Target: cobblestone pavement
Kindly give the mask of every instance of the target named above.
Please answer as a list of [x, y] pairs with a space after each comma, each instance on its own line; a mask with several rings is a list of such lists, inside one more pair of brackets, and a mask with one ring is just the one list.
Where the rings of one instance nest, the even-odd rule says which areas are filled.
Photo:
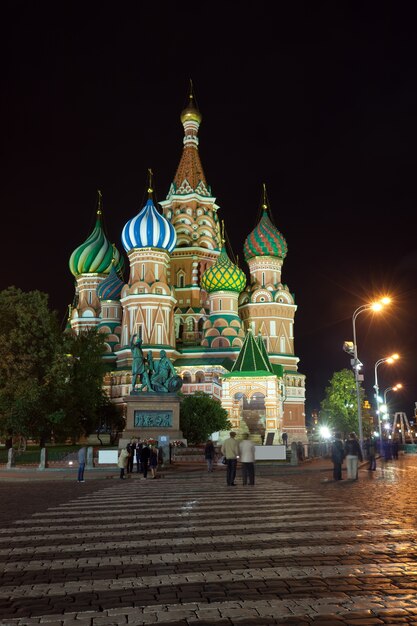
[[254, 626], [280, 624], [327, 626], [340, 625], [417, 624], [417, 546], [415, 542], [417, 511], [415, 500], [417, 456], [408, 456], [379, 466], [375, 473], [362, 468], [358, 481], [331, 482], [331, 471], [301, 471], [266, 475], [258, 469], [255, 486], [242, 486], [239, 476], [236, 487], [226, 487], [224, 467], [209, 474], [200, 469], [172, 473], [159, 480], [142, 480], [136, 475], [127, 480], [88, 480], [82, 484], [58, 478], [33, 482], [0, 481], [0, 559], [1, 565], [0, 624], [6, 626], [44, 624], [51, 626], [108, 626], [157, 624], [161, 626]]

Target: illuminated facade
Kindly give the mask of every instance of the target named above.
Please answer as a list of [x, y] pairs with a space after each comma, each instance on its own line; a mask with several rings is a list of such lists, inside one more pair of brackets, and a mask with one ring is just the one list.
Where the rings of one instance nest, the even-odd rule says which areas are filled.
[[147, 204], [121, 229], [121, 239], [126, 255], [129, 274], [127, 282], [123, 280], [124, 257], [108, 240], [103, 230], [101, 194], [99, 194], [96, 226], [90, 236], [71, 254], [70, 269], [75, 279], [75, 299], [69, 315], [69, 325], [74, 333], [96, 327], [106, 335], [108, 372], [104, 386], [114, 403], [121, 403], [131, 390], [131, 359], [130, 342], [135, 333], [142, 337], [144, 350], [158, 360], [160, 350], [164, 349], [183, 380], [182, 391], [186, 394], [202, 391], [221, 401], [235, 429], [249, 431], [255, 439], [263, 440], [267, 433], [273, 433], [275, 443], [280, 442], [282, 431], [287, 432], [289, 441], [306, 441], [305, 416], [305, 376], [298, 372], [298, 359], [294, 353], [294, 318], [297, 306], [287, 286], [281, 282], [281, 271], [287, 252], [287, 243], [273, 223], [264, 188], [260, 220], [244, 242], [244, 257], [248, 267], [249, 280], [228, 252], [218, 215], [218, 208], [200, 162], [198, 133], [202, 118], [191, 92], [188, 105], [180, 114], [184, 130], [183, 149], [179, 164], [165, 201], [160, 202], [162, 213], [156, 208], [150, 179]]

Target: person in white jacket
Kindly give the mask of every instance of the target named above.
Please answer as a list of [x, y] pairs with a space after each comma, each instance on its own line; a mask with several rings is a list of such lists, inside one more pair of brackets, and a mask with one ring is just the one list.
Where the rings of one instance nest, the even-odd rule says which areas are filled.
[[249, 438], [249, 433], [244, 433], [243, 438], [239, 445], [239, 453], [242, 470], [242, 481], [243, 485], [255, 485], [255, 446], [253, 442]]
[[130, 455], [129, 451], [128, 451], [127, 447], [122, 449], [119, 455], [118, 460], [118, 466], [120, 469], [120, 479], [124, 479], [125, 477], [125, 471], [127, 468], [128, 462]]

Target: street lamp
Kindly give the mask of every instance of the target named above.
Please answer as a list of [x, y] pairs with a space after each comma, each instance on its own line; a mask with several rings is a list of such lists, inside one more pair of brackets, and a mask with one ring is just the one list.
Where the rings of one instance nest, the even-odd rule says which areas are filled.
[[383, 363], [391, 364], [400, 358], [398, 354], [391, 355], [391, 356], [379, 359], [375, 364], [374, 373], [375, 371], [375, 382], [374, 387], [375, 391], [376, 405], [378, 420], [378, 424], [380, 443], [380, 453], [382, 453], [382, 429], [380, 411], [380, 405], [379, 390], [377, 373], [378, 367]]
[[403, 385], [401, 383], [397, 383], [395, 386], [387, 387], [384, 391], [383, 395], [384, 399], [384, 403], [386, 406], [387, 402], [387, 393], [392, 390], [393, 391], [397, 391], [402, 388]]
[[358, 353], [356, 335], [356, 320], [360, 313], [367, 311], [379, 312], [383, 307], [391, 302], [390, 298], [385, 297], [377, 301], [362, 305], [355, 310], [352, 317], [353, 335], [353, 361], [352, 366], [354, 370], [356, 387], [357, 405], [359, 436], [359, 442], [362, 450], [363, 446], [363, 439], [362, 416], [361, 408], [360, 385], [360, 381], [363, 380], [363, 376], [360, 376], [359, 371], [362, 365], [358, 358]]

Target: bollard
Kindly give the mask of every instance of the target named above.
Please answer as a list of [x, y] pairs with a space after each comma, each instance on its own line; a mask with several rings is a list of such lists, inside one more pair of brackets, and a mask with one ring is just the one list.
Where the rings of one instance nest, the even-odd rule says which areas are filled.
[[47, 450], [44, 446], [41, 450], [40, 455], [40, 462], [38, 468], [38, 470], [44, 470], [48, 467], [47, 454]]
[[87, 446], [86, 465], [86, 469], [93, 469], [93, 447], [89, 446], [88, 448]]
[[292, 442], [291, 445], [291, 465], [298, 465], [297, 445], [297, 443], [296, 442]]
[[13, 448], [9, 448], [8, 453], [8, 459], [6, 467], [8, 469], [10, 469], [15, 466], [15, 451]]

